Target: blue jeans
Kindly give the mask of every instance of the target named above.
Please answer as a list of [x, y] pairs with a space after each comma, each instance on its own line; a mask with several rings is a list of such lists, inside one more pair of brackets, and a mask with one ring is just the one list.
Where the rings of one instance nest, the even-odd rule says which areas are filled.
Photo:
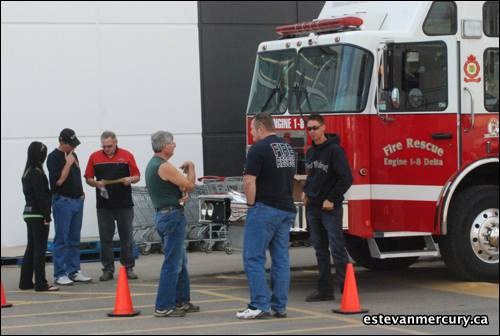
[[[288, 294], [290, 282], [289, 243], [290, 228], [296, 217], [295, 213], [288, 212], [271, 207], [259, 202], [248, 210], [244, 234], [243, 262], [250, 289], [250, 306], [267, 312], [271, 309], [277, 312], [285, 312], [288, 299]], [[267, 249], [269, 249], [272, 262], [271, 271], [271, 292], [267, 284], [265, 266]]]
[[176, 303], [186, 303], [190, 302], [190, 285], [189, 276], [187, 268], [187, 261], [186, 248], [184, 243], [186, 228], [186, 220], [182, 210], [176, 209], [167, 213], [157, 212], [155, 220], [156, 222], [156, 229], [162, 240], [164, 248], [164, 261], [161, 268], [159, 284], [156, 301], [156, 309], [162, 310], [175, 308]]
[[333, 280], [331, 274], [331, 267], [330, 250], [335, 265], [338, 284], [342, 291], [344, 285], [346, 264], [348, 263], [348, 256], [345, 247], [345, 241], [343, 233], [342, 224], [343, 209], [342, 206], [336, 207], [331, 211], [322, 210], [320, 206], [307, 206], [306, 211], [308, 226], [312, 244], [315, 249], [319, 272], [319, 277], [317, 285], [317, 290], [322, 293], [327, 294], [333, 293]]
[[53, 258], [54, 272], [54, 276], [56, 279], [60, 277], [70, 275], [80, 270], [80, 242], [83, 214], [83, 200], [79, 198], [78, 199], [70, 198], [59, 195], [54, 195], [52, 205], [55, 230]]

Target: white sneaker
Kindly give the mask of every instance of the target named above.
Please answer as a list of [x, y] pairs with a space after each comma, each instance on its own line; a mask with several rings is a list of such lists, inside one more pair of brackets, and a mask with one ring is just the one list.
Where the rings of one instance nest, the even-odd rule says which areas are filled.
[[265, 312], [259, 309], [255, 309], [247, 308], [246, 310], [240, 311], [236, 313], [236, 317], [239, 319], [256, 319], [265, 318], [270, 316], [270, 312]]
[[80, 270], [79, 271], [71, 275], [70, 276], [71, 280], [72, 280], [75, 282], [88, 282], [92, 281], [92, 278], [87, 276]]
[[58, 278], [55, 280], [55, 283], [59, 285], [66, 286], [72, 285], [75, 283], [67, 276], [63, 276]]

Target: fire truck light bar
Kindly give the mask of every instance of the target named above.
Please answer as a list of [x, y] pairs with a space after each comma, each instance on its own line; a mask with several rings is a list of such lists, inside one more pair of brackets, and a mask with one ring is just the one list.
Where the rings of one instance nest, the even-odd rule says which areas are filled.
[[295, 24], [280, 26], [276, 27], [276, 33], [282, 36], [286, 36], [295, 35], [301, 33], [316, 32], [336, 30], [352, 27], [357, 28], [363, 24], [363, 19], [356, 17], [341, 17], [343, 18], [328, 19], [306, 22]]

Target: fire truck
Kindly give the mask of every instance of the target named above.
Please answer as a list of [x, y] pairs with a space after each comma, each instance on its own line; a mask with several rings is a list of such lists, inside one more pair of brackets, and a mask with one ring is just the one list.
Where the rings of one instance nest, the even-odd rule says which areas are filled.
[[355, 180], [343, 203], [347, 250], [357, 264], [376, 270], [393, 270], [407, 267], [423, 256], [442, 256], [449, 270], [459, 278], [466, 280], [498, 281], [499, 259], [498, 249], [499, 213], [499, 125], [499, 10], [497, 1], [435, 1], [401, 2], [335, 1], [327, 2], [316, 20], [277, 27], [278, 39], [261, 43], [258, 48], [247, 110], [247, 145], [251, 146], [250, 126], [254, 114], [265, 111], [273, 114], [277, 133], [293, 145], [297, 158], [297, 176], [305, 176], [305, 152], [312, 142], [306, 130], [307, 115], [317, 112], [324, 116], [327, 132], [339, 134]]

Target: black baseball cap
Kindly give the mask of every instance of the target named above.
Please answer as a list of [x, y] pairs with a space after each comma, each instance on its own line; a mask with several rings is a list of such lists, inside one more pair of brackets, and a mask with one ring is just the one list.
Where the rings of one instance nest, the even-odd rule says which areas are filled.
[[79, 140], [76, 136], [74, 130], [67, 128], [66, 128], [61, 131], [59, 138], [59, 141], [68, 144], [73, 147], [77, 147], [81, 142]]

